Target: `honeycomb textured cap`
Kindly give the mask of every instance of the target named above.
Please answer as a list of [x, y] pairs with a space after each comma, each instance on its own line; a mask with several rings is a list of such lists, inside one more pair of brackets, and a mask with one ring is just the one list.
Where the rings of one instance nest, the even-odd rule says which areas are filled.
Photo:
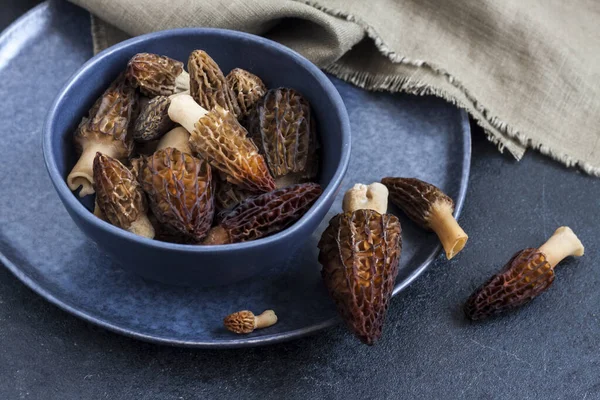
[[243, 310], [232, 314], [227, 316], [224, 320], [224, 324], [227, 329], [235, 333], [240, 334], [250, 333], [254, 331], [255, 327], [255, 316], [252, 312], [247, 310]]
[[164, 134], [175, 127], [175, 123], [168, 117], [168, 110], [170, 103], [170, 98], [167, 96], [156, 96], [140, 105], [139, 109], [139, 113], [135, 121], [132, 132], [134, 140], [141, 142], [145, 142], [161, 138]]
[[256, 102], [266, 94], [267, 88], [261, 79], [257, 76], [247, 71], [240, 68], [234, 68], [226, 77], [227, 84], [233, 91], [240, 109], [240, 114], [237, 118], [242, 118], [246, 117]]
[[176, 79], [184, 71], [182, 62], [172, 59], [168, 57], [150, 53], [138, 53], [129, 60], [127, 67], [126, 74], [127, 78], [134, 87], [138, 87], [143, 94], [150, 96], [164, 95], [168, 96], [174, 93], [176, 89]]
[[128, 127], [130, 123], [133, 110], [136, 104], [137, 97], [133, 88], [127, 84], [123, 76], [119, 76], [95, 103], [89, 111], [88, 117], [84, 117], [76, 130], [74, 140], [76, 148], [79, 153], [91, 142], [100, 142], [111, 145], [115, 151], [114, 156], [120, 159], [124, 159], [130, 155], [133, 149], [132, 137], [128, 133]]
[[415, 222], [425, 229], [431, 229], [430, 222], [432, 207], [437, 203], [446, 203], [452, 212], [454, 208], [454, 203], [452, 199], [435, 186], [429, 183], [413, 178], [386, 177], [380, 181], [388, 188], [391, 201], [400, 208]]
[[96, 194], [96, 203], [100, 210], [108, 221], [112, 224], [123, 229], [128, 229], [134, 221], [138, 220], [141, 216], [146, 214], [147, 210], [147, 205], [145, 196], [134, 174], [118, 160], [97, 152], [94, 162], [93, 173], [94, 171], [94, 183]]
[[191, 148], [209, 161], [211, 165], [225, 174], [229, 182], [235, 185], [241, 186], [252, 192], [269, 192], [275, 188], [275, 184], [263, 157], [259, 154], [257, 148], [251, 139], [247, 137], [247, 133], [234, 116], [220, 106], [216, 106], [213, 110], [205, 115], [196, 123], [194, 131], [191, 132], [190, 143]]
[[380, 337], [398, 272], [398, 267], [401, 251], [401, 228], [399, 220], [391, 214], [380, 214], [374, 210], [360, 209], [353, 212], [346, 212], [333, 217], [323, 234], [318, 245], [320, 250], [319, 261], [322, 265], [322, 276], [326, 286], [337, 307], [338, 311], [349, 327], [362, 342], [371, 345]]
[[247, 198], [225, 215], [220, 223], [219, 227], [225, 230], [231, 243], [241, 242], [258, 239], [278, 232], [288, 227], [298, 220], [312, 205], [322, 193], [320, 185], [313, 183], [306, 183], [292, 186], [256, 196]]
[[180, 236], [193, 244], [202, 240], [211, 226], [214, 214], [212, 178], [211, 168], [207, 162], [170, 147], [158, 151], [149, 157], [145, 157], [139, 173], [140, 182], [149, 199], [151, 208], [158, 221], [162, 224], [176, 236]]
[[316, 137], [311, 120], [310, 106], [307, 100], [299, 93], [293, 89], [279, 88], [270, 90], [258, 101], [248, 117], [246, 124], [250, 136], [264, 156], [272, 173], [275, 178], [294, 173], [302, 177], [310, 178], [316, 175], [317, 160], [314, 156], [317, 148]]
[[499, 273], [495, 275], [474, 292], [467, 301], [464, 308], [465, 314], [470, 320], [480, 320], [521, 306], [529, 302], [551, 286], [555, 277], [553, 269], [542, 252], [533, 248], [527, 248], [516, 253], [508, 262]]
[[190, 94], [198, 104], [209, 111], [217, 105], [231, 112], [237, 118], [240, 114], [240, 109], [235, 95], [233, 91], [229, 86], [225, 77], [218, 65], [204, 50], [195, 50], [190, 55], [188, 62], [188, 68], [190, 76]]
[[216, 184], [215, 195], [215, 203], [217, 212], [219, 212], [231, 209], [247, 198], [256, 194], [243, 189], [244, 188], [232, 184], [224, 178], [215, 179]]

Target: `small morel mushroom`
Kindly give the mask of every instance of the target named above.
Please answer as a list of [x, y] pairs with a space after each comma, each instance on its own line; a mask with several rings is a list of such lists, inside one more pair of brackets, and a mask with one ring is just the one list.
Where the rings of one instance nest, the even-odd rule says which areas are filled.
[[561, 260], [569, 256], [582, 256], [584, 252], [584, 247], [572, 230], [567, 227], [560, 227], [554, 233], [539, 249], [529, 248], [520, 251], [515, 254], [498, 274], [494, 276], [472, 294], [464, 306], [465, 315], [472, 320], [480, 320], [524, 305], [545, 291], [554, 281], [554, 268]]
[[[387, 190], [379, 184], [367, 185], [357, 185], [346, 194], [343, 208], [344, 212], [331, 219], [319, 242], [319, 261], [322, 265], [322, 278], [340, 314], [350, 329], [362, 342], [371, 345], [380, 337], [398, 272], [398, 266], [402, 248], [400, 222], [394, 215], [382, 213], [376, 210], [385, 211], [387, 204]], [[372, 193], [371, 198], [366, 197], [367, 193]]]
[[93, 163], [98, 151], [105, 155], [123, 161], [132, 153], [133, 143], [127, 130], [136, 99], [135, 90], [126, 84], [125, 80], [121, 76], [109, 87], [90, 109], [88, 117], [83, 117], [74, 135], [75, 146], [80, 158], [67, 177], [67, 183], [72, 192], [81, 187], [79, 196], [83, 197], [94, 193]]
[[463, 249], [467, 241], [468, 236], [459, 225], [453, 215], [454, 209], [454, 201], [435, 186], [415, 178], [400, 178], [386, 177], [381, 181], [389, 190], [391, 202], [400, 208], [415, 222], [425, 229], [434, 231], [438, 236], [446, 253], [447, 259], [451, 259]]
[[215, 168], [226, 174], [228, 181], [235, 185], [239, 185], [252, 192], [269, 192], [275, 188], [275, 184], [263, 157], [259, 154], [256, 146], [248, 136], [246, 131], [232, 114], [221, 107], [217, 105], [209, 112], [201, 107], [188, 95], [181, 94], [172, 98], [169, 110], [169, 115], [172, 120], [182, 125], [190, 134], [190, 147], [208, 161]]
[[190, 55], [188, 62], [188, 68], [190, 75], [190, 94], [198, 104], [208, 110], [212, 110], [215, 106], [219, 106], [233, 114], [237, 118], [240, 114], [240, 109], [237, 100], [233, 91], [229, 86], [224, 75], [215, 61], [205, 52], [201, 50], [195, 50]]
[[255, 240], [279, 232], [296, 222], [312, 205], [322, 193], [321, 187], [315, 183], [306, 183], [292, 186], [256, 196], [247, 198], [225, 215], [219, 224], [211, 229], [203, 243], [209, 245], [234, 243]]
[[143, 164], [140, 169], [138, 178], [149, 199], [152, 211], [160, 223], [176, 235], [180, 235], [191, 243], [198, 243], [205, 237], [212, 223], [214, 212], [212, 178], [211, 169], [208, 163], [176, 149], [171, 147], [156, 151], [152, 156], [143, 158]]
[[113, 225], [144, 237], [153, 238], [155, 233], [147, 215], [148, 208], [145, 195], [132, 172], [116, 159], [97, 152], [94, 162], [94, 184], [96, 192], [96, 209], [94, 213], [98, 216], [102, 216]]
[[180, 151], [192, 155], [192, 151], [189, 145], [189, 140], [190, 134], [184, 127], [178, 126], [165, 134], [158, 143], [156, 150], [162, 150], [169, 147], [178, 149]]
[[165, 56], [149, 53], [138, 53], [128, 62], [126, 74], [127, 78], [133, 86], [138, 87], [143, 94], [151, 97], [161, 95], [166, 96], [189, 89], [189, 76], [183, 67], [183, 63]]
[[277, 322], [278, 318], [273, 310], [267, 310], [256, 317], [251, 311], [244, 310], [228, 315], [224, 320], [224, 324], [226, 328], [232, 332], [239, 334], [247, 334], [252, 332], [256, 329], [260, 329], [269, 327], [273, 325]]
[[296, 90], [284, 88], [269, 90], [262, 98], [258, 100], [247, 119], [246, 123], [249, 135], [256, 144], [265, 158], [278, 187], [283, 187], [316, 177], [316, 159], [312, 153], [316, 153], [316, 136], [313, 130], [314, 126], [311, 122], [310, 104]]
[[257, 76], [247, 71], [240, 68], [234, 68], [226, 77], [227, 83], [234, 93], [240, 108], [240, 114], [238, 118], [243, 118], [247, 116], [256, 102], [265, 95], [267, 89], [262, 80]]
[[133, 126], [132, 133], [134, 140], [141, 142], [145, 142], [158, 139], [175, 126], [175, 123], [171, 121], [168, 115], [168, 108], [170, 104], [170, 98], [167, 96], [157, 96], [151, 99], [145, 99], [140, 102], [138, 115]]

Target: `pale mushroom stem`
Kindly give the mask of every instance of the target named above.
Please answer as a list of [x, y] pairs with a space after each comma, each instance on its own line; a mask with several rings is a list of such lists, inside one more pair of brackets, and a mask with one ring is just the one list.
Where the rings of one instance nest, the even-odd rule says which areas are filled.
[[548, 263], [553, 269], [560, 261], [569, 256], [582, 256], [584, 253], [584, 247], [581, 242], [572, 230], [569, 227], [563, 226], [558, 228], [548, 240], [544, 244], [540, 246], [538, 250], [544, 254]]
[[160, 140], [157, 146], [156, 151], [164, 149], [169, 147], [174, 148], [184, 153], [192, 154], [189, 144], [189, 140], [190, 134], [185, 128], [181, 127], [176, 127], [165, 134]]
[[93, 185], [93, 163], [97, 152], [101, 152], [101, 153], [111, 157], [115, 157], [115, 150], [112, 146], [108, 146], [101, 143], [90, 143], [83, 151], [79, 159], [67, 177], [67, 183], [70, 189], [74, 191], [81, 186], [79, 197], [83, 197], [95, 193]]
[[190, 133], [194, 132], [196, 123], [205, 115], [209, 112], [196, 103], [192, 97], [186, 94], [181, 94], [176, 96], [172, 97], [170, 107], [169, 105], [168, 114], [170, 119], [184, 127]]
[[255, 316], [255, 329], [259, 329], [268, 327], [273, 325], [277, 322], [278, 318], [273, 310], [266, 310], [261, 314], [257, 316]]
[[381, 214], [385, 214], [387, 211], [388, 195], [388, 188], [381, 183], [375, 182], [369, 185], [356, 184], [344, 194], [342, 207], [344, 212], [353, 212], [360, 209], [370, 209], [376, 211]]
[[155, 230], [146, 214], [142, 214], [137, 220], [133, 221], [127, 230], [135, 234], [152, 239], [154, 238], [155, 234]]
[[189, 91], [190, 87], [190, 79], [189, 74], [185, 71], [183, 71], [180, 75], [176, 77], [175, 82], [175, 93], [179, 93], [187, 91]]
[[433, 204], [430, 211], [429, 225], [434, 232], [438, 235], [446, 254], [448, 260], [452, 258], [463, 249], [468, 239], [468, 235], [464, 231], [459, 225], [453, 215], [453, 207], [447, 202], [440, 201]]

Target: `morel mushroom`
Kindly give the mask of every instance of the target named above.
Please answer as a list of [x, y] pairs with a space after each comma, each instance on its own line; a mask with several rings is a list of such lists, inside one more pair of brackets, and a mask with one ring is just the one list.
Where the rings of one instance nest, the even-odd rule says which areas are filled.
[[226, 174], [228, 182], [241, 186], [252, 192], [269, 192], [275, 188], [275, 184], [263, 157], [259, 154], [255, 144], [247, 137], [247, 133], [232, 114], [218, 105], [209, 112], [198, 105], [190, 96], [182, 94], [172, 98], [168, 116], [174, 121], [180, 124], [191, 134], [190, 145], [193, 150], [209, 161], [212, 166]]
[[256, 317], [251, 311], [244, 310], [228, 315], [224, 320], [224, 324], [227, 329], [238, 334], [247, 334], [252, 332], [256, 329], [260, 329], [269, 327], [273, 325], [277, 322], [278, 318], [273, 310], [267, 310]]
[[195, 50], [190, 55], [188, 62], [188, 68], [190, 75], [190, 94], [198, 104], [208, 110], [212, 110], [217, 105], [230, 112], [237, 118], [240, 114], [240, 109], [233, 91], [229, 86], [225, 77], [216, 62], [205, 52], [201, 50]]
[[136, 99], [134, 89], [127, 85], [123, 77], [119, 77], [103, 94], [90, 109], [88, 117], [83, 117], [75, 133], [74, 138], [76, 150], [80, 155], [79, 159], [67, 177], [67, 184], [73, 192], [80, 187], [79, 197], [83, 197], [94, 193], [93, 163], [97, 152], [123, 161], [132, 153], [133, 143], [127, 130]]
[[184, 153], [192, 155], [192, 151], [189, 145], [189, 139], [190, 135], [188, 131], [183, 127], [179, 126], [171, 130], [164, 135], [158, 143], [156, 150], [161, 150], [165, 149], [169, 147], [175, 148]]
[[391, 201], [405, 212], [408, 217], [425, 229], [434, 231], [438, 236], [446, 253], [447, 259], [451, 259], [463, 249], [469, 237], [459, 225], [453, 215], [454, 209], [454, 201], [434, 185], [415, 178], [399, 178], [387, 177], [381, 181], [389, 190]]
[[266, 87], [262, 80], [257, 76], [247, 71], [240, 68], [235, 68], [225, 77], [228, 85], [233, 91], [240, 109], [240, 114], [238, 118], [243, 118], [247, 116], [254, 105], [258, 100], [264, 96], [267, 91]]
[[210, 245], [234, 243], [258, 239], [278, 232], [293, 224], [304, 214], [322, 193], [321, 187], [315, 183], [307, 183], [292, 186], [256, 196], [247, 198], [225, 215], [221, 222], [210, 230], [204, 244]]
[[204, 238], [211, 225], [214, 213], [212, 179], [211, 169], [208, 163], [176, 149], [170, 147], [156, 152], [151, 156], [144, 158], [138, 178], [149, 199], [151, 208], [153, 213], [161, 224], [175, 235], [180, 235], [191, 243], [198, 243]]
[[[322, 265], [322, 277], [327, 288], [336, 305], [338, 311], [350, 329], [363, 342], [371, 346], [380, 337], [398, 272], [398, 266], [402, 248], [400, 222], [394, 215], [381, 213], [375, 210], [385, 210], [387, 201], [385, 197], [386, 191], [379, 186], [375, 185], [370, 187], [371, 192], [377, 193], [370, 200], [365, 198], [367, 185], [359, 185], [347, 197], [360, 197], [353, 200], [348, 199], [344, 204], [343, 213], [337, 215], [331, 219], [319, 242], [319, 261]], [[366, 203], [369, 208], [357, 208]]]
[[316, 135], [314, 135], [309, 103], [295, 90], [283, 88], [269, 90], [256, 104], [247, 120], [248, 133], [265, 158], [278, 187], [284, 187], [316, 176], [316, 159], [312, 153], [316, 153]]
[[182, 92], [189, 89], [189, 76], [183, 67], [183, 63], [165, 56], [149, 53], [138, 53], [128, 62], [126, 74], [127, 78], [133, 86], [138, 87], [143, 94], [151, 97], [161, 95], [167, 96], [177, 92]]
[[144, 237], [153, 238], [155, 233], [147, 215], [148, 209], [145, 196], [136, 178], [129, 169], [116, 159], [97, 152], [94, 162], [94, 184], [96, 192], [96, 206], [98, 210], [94, 212], [97, 216], [101, 216], [113, 225]]
[[467, 317], [472, 320], [480, 320], [524, 305], [545, 291], [554, 281], [554, 268], [561, 260], [569, 256], [582, 256], [584, 252], [584, 247], [572, 230], [567, 227], [560, 227], [554, 233], [539, 249], [529, 248], [520, 251], [515, 254], [498, 274], [494, 276], [472, 294], [466, 303], [464, 310]]
[[232, 209], [232, 208], [240, 203], [247, 198], [256, 194], [248, 191], [227, 181], [225, 177], [216, 178], [215, 201], [216, 209], [218, 212]]
[[168, 108], [170, 104], [170, 98], [167, 96], [157, 96], [151, 99], [146, 99], [140, 101], [139, 112], [134, 124], [132, 131], [133, 139], [139, 142], [146, 142], [158, 139], [175, 126], [175, 123], [171, 121], [168, 115]]

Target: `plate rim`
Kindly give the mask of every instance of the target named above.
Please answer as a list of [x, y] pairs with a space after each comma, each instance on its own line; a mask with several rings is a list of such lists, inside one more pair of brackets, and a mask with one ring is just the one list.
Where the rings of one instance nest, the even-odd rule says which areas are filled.
[[[261, 346], [284, 342], [310, 335], [335, 325], [342, 321], [337, 316], [314, 325], [281, 333], [236, 339], [206, 341], [170, 339], [162, 336], [144, 334], [130, 329], [123, 328], [106, 320], [87, 313], [72, 305], [66, 300], [62, 300], [39, 284], [4, 255], [0, 251], [0, 262], [19, 280], [30, 289], [50, 303], [67, 312], [87, 322], [124, 336], [156, 344], [192, 348], [218, 349], [252, 347]], [[462, 210], [466, 195], [470, 173], [472, 144], [471, 139], [471, 131], [468, 116], [464, 109], [458, 109], [460, 116], [462, 130], [463, 150], [462, 171], [458, 197], [455, 200], [455, 210], [454, 215], [458, 219]], [[45, 1], [31, 9], [16, 20], [0, 33], [0, 48], [5, 44], [13, 33], [17, 31], [35, 15], [49, 9], [49, 2]], [[430, 266], [441, 250], [439, 242], [429, 257], [404, 280], [395, 286], [393, 292], [393, 297], [407, 287]]]

